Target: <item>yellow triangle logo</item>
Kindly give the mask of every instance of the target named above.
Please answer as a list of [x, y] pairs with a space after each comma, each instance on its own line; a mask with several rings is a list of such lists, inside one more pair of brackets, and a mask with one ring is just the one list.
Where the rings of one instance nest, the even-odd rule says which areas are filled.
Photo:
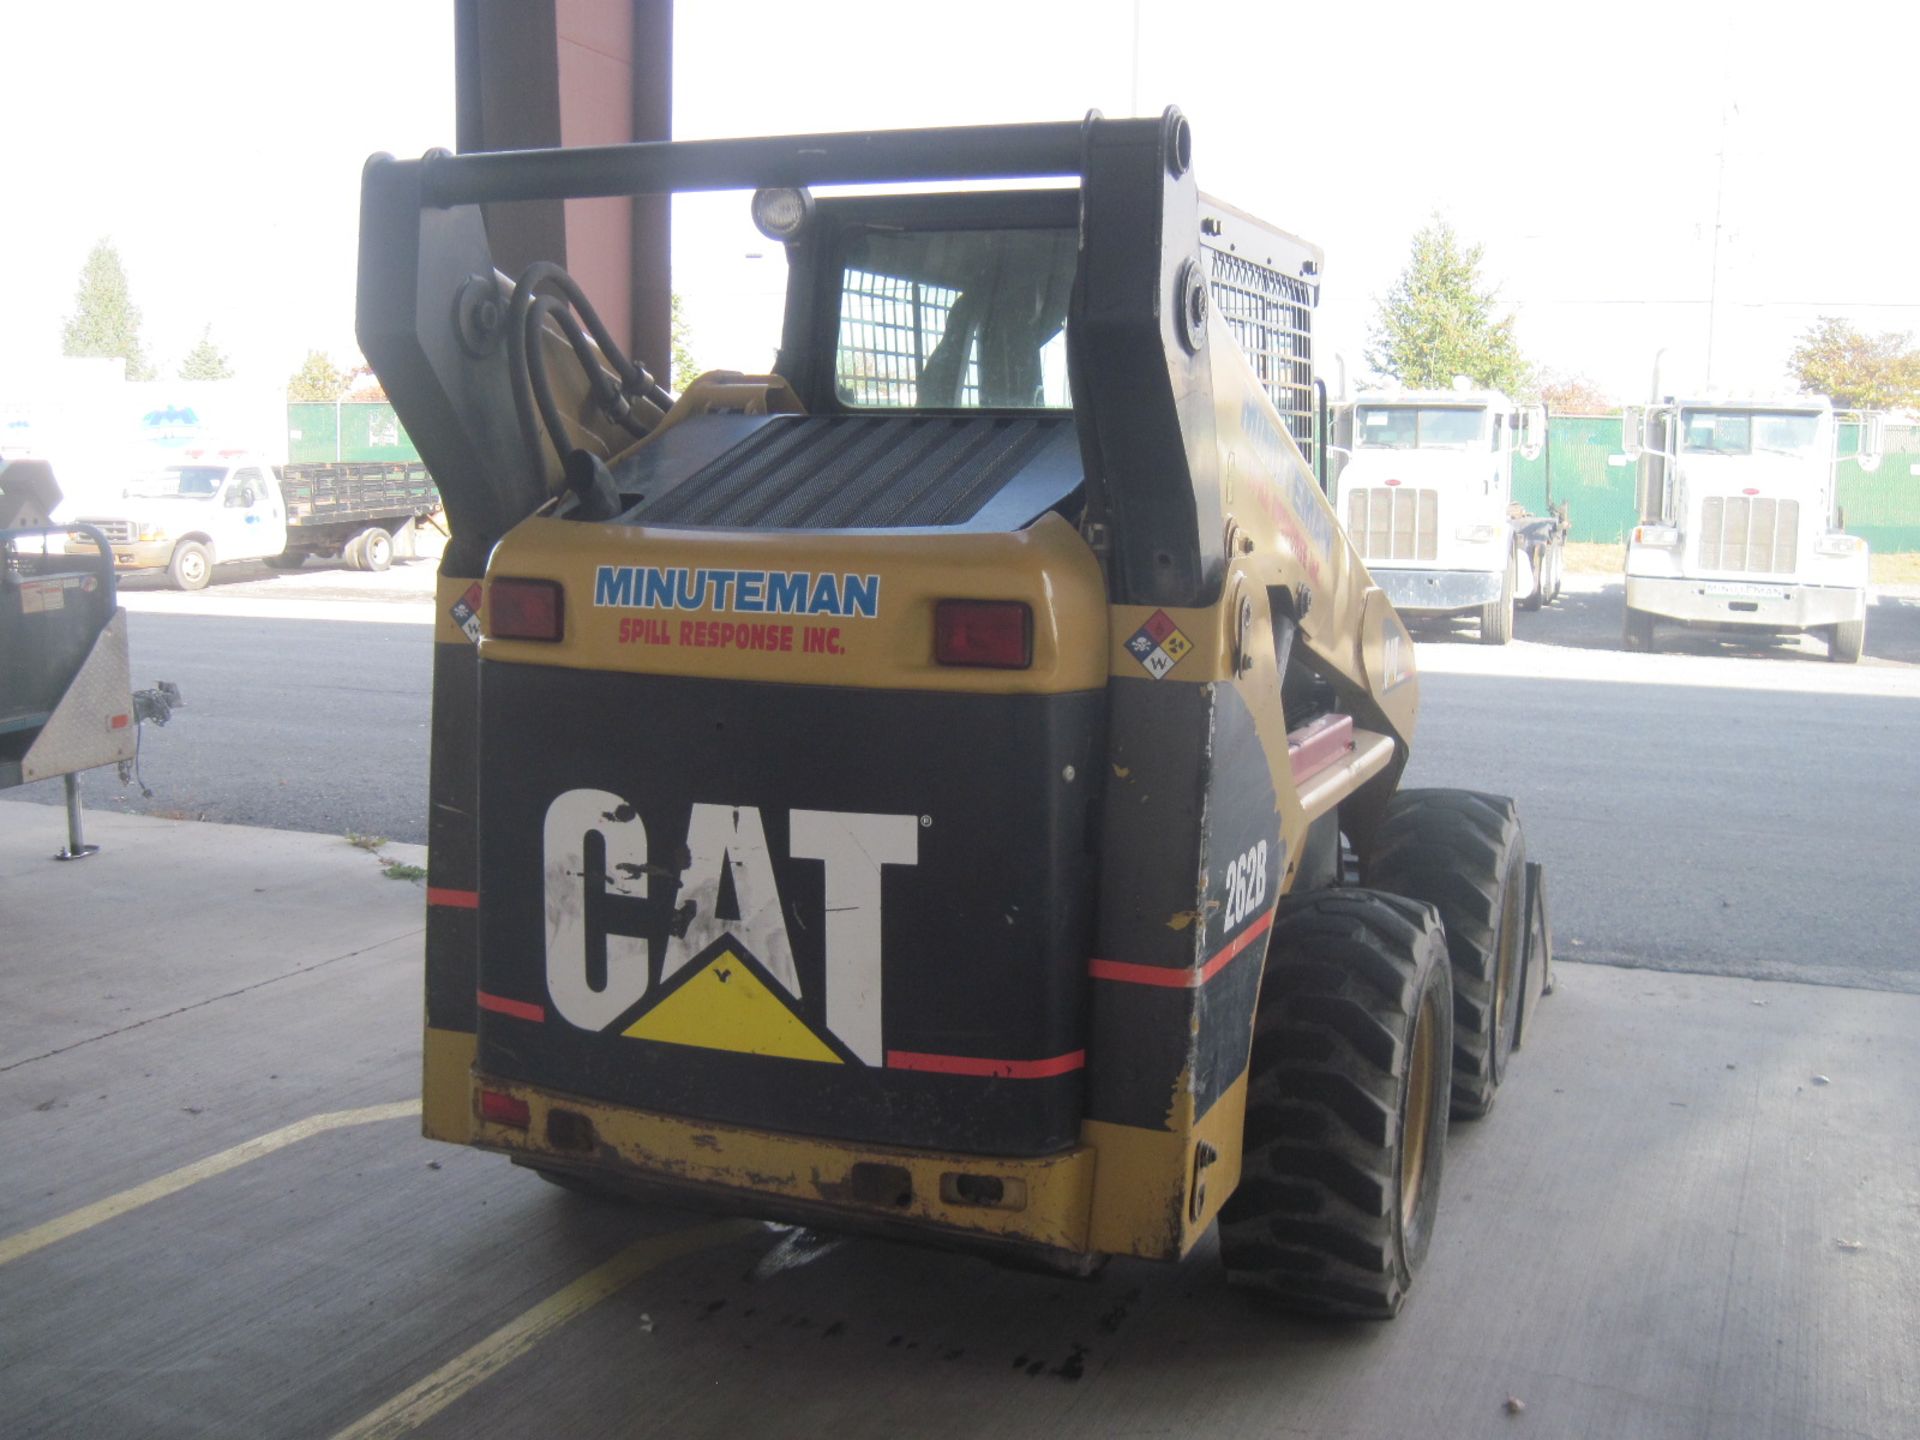
[[628, 1037], [709, 1049], [840, 1064], [841, 1060], [750, 967], [728, 950], [720, 954], [622, 1032]]

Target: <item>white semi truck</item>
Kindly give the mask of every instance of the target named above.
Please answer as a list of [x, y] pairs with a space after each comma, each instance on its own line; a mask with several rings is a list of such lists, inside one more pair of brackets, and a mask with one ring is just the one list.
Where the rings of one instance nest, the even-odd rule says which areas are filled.
[[[1863, 653], [1869, 562], [1867, 542], [1846, 532], [1837, 500], [1837, 467], [1850, 460], [1871, 471], [1880, 461], [1882, 416], [1869, 412], [1836, 412], [1826, 397], [1802, 395], [1780, 400], [1664, 399], [1623, 413], [1623, 449], [1637, 464], [1638, 524], [1629, 532], [1625, 566], [1624, 648], [1650, 651], [1660, 620], [1694, 627], [1755, 629], [1775, 633], [1811, 632], [1823, 637], [1833, 662], [1855, 663]], [[1855, 454], [1838, 455], [1840, 421], [1855, 422], [1860, 440]]]
[[1567, 523], [1565, 507], [1553, 507], [1549, 488], [1547, 516], [1533, 516], [1512, 502], [1512, 470], [1516, 452], [1531, 461], [1546, 445], [1546, 413], [1542, 406], [1520, 406], [1499, 391], [1458, 387], [1448, 391], [1375, 390], [1333, 407], [1334, 455], [1339, 462], [1335, 508], [1373, 578], [1402, 615], [1473, 616], [1483, 643], [1506, 645], [1512, 636], [1515, 604], [1534, 610], [1559, 594]]

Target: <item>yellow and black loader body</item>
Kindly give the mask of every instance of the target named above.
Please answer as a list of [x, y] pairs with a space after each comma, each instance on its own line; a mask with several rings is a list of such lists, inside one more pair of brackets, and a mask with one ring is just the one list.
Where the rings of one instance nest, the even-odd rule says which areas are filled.
[[[763, 1215], [991, 1248], [1073, 1268], [1113, 1253], [1175, 1259], [1195, 1244], [1239, 1182], [1251, 1035], [1273, 919], [1283, 895], [1338, 882], [1343, 834], [1363, 858], [1405, 762], [1417, 698], [1411, 641], [1341, 535], [1315, 476], [1311, 325], [1319, 252], [1200, 195], [1181, 117], [370, 161], [364, 183], [359, 339], [444, 495], [452, 531], [438, 588], [426, 968], [425, 1129], [582, 1183]], [[810, 199], [788, 243], [789, 293], [777, 376], [707, 375], [675, 400], [617, 354], [555, 268], [497, 276], [482, 203], [684, 190], [1042, 177], [1066, 187]], [[1005, 273], [946, 270], [951, 252], [1010, 256]]]

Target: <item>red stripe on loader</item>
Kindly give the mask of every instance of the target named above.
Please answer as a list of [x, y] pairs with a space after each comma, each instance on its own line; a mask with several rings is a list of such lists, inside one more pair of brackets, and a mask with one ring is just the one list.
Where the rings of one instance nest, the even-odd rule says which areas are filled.
[[478, 1005], [484, 1010], [538, 1023], [544, 1022], [547, 1014], [542, 1006], [498, 996], [482, 991], [476, 993]]
[[1089, 976], [1096, 979], [1170, 988], [1198, 988], [1211, 980], [1257, 938], [1271, 928], [1274, 912], [1269, 910], [1250, 924], [1234, 939], [1217, 952], [1198, 970], [1096, 959], [1089, 961]]
[[1041, 1060], [1009, 1060], [900, 1051], [887, 1051], [887, 1068], [994, 1078], [1038, 1079], [1052, 1077], [1085, 1068], [1085, 1050], [1077, 1050], [1066, 1054]]

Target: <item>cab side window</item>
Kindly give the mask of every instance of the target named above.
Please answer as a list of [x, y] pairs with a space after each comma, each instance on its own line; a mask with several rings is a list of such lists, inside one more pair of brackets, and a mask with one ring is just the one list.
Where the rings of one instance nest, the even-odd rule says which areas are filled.
[[223, 504], [230, 508], [251, 508], [264, 497], [264, 485], [259, 470], [245, 469], [236, 473], [228, 483]]

